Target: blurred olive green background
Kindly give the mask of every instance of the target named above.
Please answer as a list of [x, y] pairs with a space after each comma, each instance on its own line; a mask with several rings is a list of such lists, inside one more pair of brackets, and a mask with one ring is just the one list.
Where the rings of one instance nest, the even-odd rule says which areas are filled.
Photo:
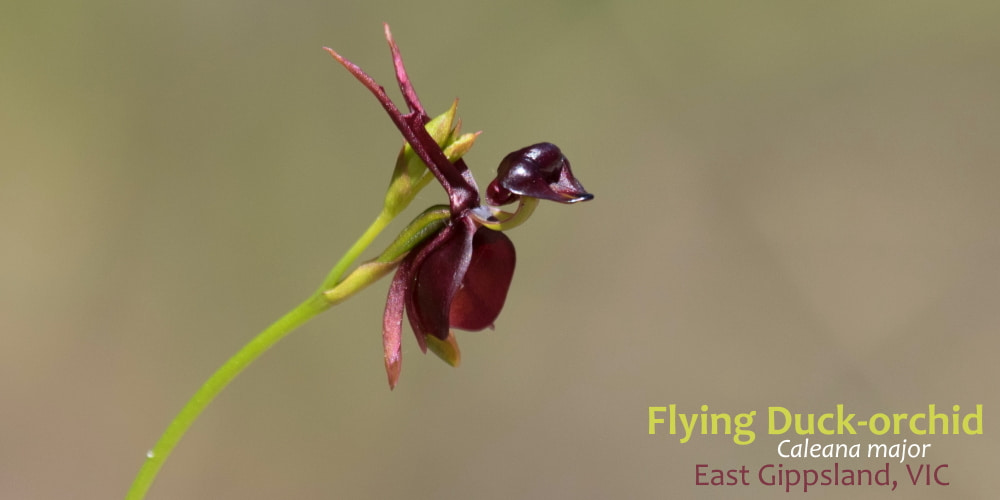
[[[933, 442], [925, 463], [946, 464], [951, 487], [901, 487], [908, 498], [991, 498], [996, 492], [997, 331], [1000, 327], [1000, 139], [1000, 4], [993, 2], [377, 2], [43, 2], [4, 2], [0, 16], [0, 498], [121, 498], [155, 438], [202, 381], [247, 340], [313, 290], [335, 261], [376, 215], [401, 138], [371, 95], [320, 49], [327, 44], [357, 62], [397, 96], [381, 23], [390, 22], [424, 104], [435, 114], [457, 97], [466, 129], [484, 131], [468, 159], [483, 186], [504, 153], [541, 140], [559, 143], [595, 201], [575, 206], [541, 206], [529, 223], [511, 232], [520, 260], [510, 296], [494, 332], [460, 333], [464, 364], [455, 370], [419, 352], [407, 331], [401, 385], [389, 392], [381, 360], [380, 327], [387, 280], [320, 317], [277, 346], [233, 383], [197, 422], [162, 471], [148, 498], [771, 498], [779, 491], [761, 486], [715, 489], [694, 486], [694, 464], [829, 467], [832, 460], [781, 460], [764, 428], [768, 405], [822, 413], [842, 402], [860, 415], [985, 404], [985, 435], [816, 438], [819, 442]], [[756, 443], [737, 447], [728, 436], [704, 437], [683, 445], [667, 434], [648, 435], [647, 408], [674, 403], [686, 411], [758, 411]], [[888, 490], [864, 487], [816, 489], [812, 498], [886, 498]], [[432, 186], [405, 217], [445, 197]], [[851, 467], [881, 462], [846, 459]]]

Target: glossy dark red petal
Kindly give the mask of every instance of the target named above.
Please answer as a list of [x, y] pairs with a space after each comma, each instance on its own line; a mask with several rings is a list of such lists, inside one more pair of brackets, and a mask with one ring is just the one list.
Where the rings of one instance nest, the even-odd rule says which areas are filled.
[[458, 291], [451, 302], [450, 323], [452, 327], [472, 331], [477, 331], [492, 327], [505, 302], [515, 267], [516, 257], [514, 245], [504, 233], [481, 227], [475, 233], [472, 243], [472, 256], [467, 270]]
[[452, 225], [447, 227], [426, 247], [418, 255], [414, 262], [413, 279], [407, 293], [407, 313], [414, 331], [433, 336], [445, 341], [449, 331], [449, 313], [452, 301], [459, 288], [469, 266], [472, 254], [473, 238], [476, 227], [470, 218], [453, 219]]
[[412, 251], [406, 259], [410, 262], [410, 276], [404, 294], [406, 315], [422, 352], [426, 353], [426, 338], [428, 334], [424, 326], [424, 321], [417, 303], [415, 291], [417, 287], [416, 271], [425, 260], [430, 253], [434, 252], [437, 248], [451, 237], [451, 227], [447, 226], [429, 240]]

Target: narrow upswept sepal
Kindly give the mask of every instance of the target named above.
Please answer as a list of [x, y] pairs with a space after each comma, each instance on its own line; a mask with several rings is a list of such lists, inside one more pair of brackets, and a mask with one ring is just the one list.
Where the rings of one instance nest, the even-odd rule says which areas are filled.
[[[394, 215], [403, 211], [415, 197], [418, 192], [428, 183], [431, 177], [428, 173], [428, 168], [408, 142], [404, 142], [397, 159], [393, 175], [386, 193], [384, 205], [387, 212]], [[457, 125], [455, 117], [457, 112], [457, 99], [449, 109], [428, 122], [425, 129], [432, 139], [441, 147], [448, 147], [456, 141], [455, 132]], [[471, 148], [471, 144], [454, 158], [448, 158], [452, 161], [460, 157]]]

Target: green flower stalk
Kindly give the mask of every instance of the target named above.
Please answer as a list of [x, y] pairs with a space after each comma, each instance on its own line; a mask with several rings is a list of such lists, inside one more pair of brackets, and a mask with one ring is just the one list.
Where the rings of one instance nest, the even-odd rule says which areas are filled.
[[[421, 168], [426, 171], [419, 158], [407, 153], [411, 148], [404, 146], [400, 152], [396, 172], [386, 194], [383, 210], [372, 224], [337, 263], [315, 293], [251, 340], [212, 375], [193, 396], [170, 424], [154, 447], [147, 452], [147, 457], [126, 497], [130, 500], [143, 498], [172, 450], [208, 404], [240, 373], [261, 355], [294, 330], [320, 313], [349, 298], [393, 270], [404, 256], [423, 240], [441, 228], [448, 216], [447, 206], [441, 205], [432, 207], [416, 217], [378, 257], [362, 264], [344, 278], [345, 272], [429, 181], [418, 175]], [[428, 133], [440, 140], [452, 162], [458, 159], [470, 149], [477, 134], [467, 134], [455, 137], [457, 129], [451, 128], [456, 110], [454, 104], [451, 109], [428, 124]], [[405, 178], [417, 178], [415, 183], [401, 182]]]
[[[572, 174], [568, 161], [554, 144], [542, 143], [513, 152], [501, 162], [496, 179], [489, 186], [486, 205], [481, 202], [477, 186], [463, 159], [480, 133], [461, 133], [456, 100], [446, 112], [433, 119], [426, 114], [410, 82], [387, 24], [384, 31], [392, 54], [397, 80], [409, 113], [402, 113], [377, 83], [363, 71], [331, 49], [327, 51], [375, 95], [406, 140], [399, 153], [379, 215], [336, 264], [313, 294], [255, 337], [210, 376], [175, 417], [148, 454], [125, 499], [143, 499], [169, 455], [200, 414], [233, 379], [262, 354], [311, 318], [351, 297], [393, 271], [383, 322], [383, 344], [390, 389], [396, 385], [400, 374], [402, 317], [406, 314], [422, 351], [429, 350], [454, 367], [460, 363], [460, 353], [452, 328], [475, 331], [490, 328], [503, 306], [514, 269], [514, 246], [503, 232], [524, 222], [541, 198], [568, 204], [592, 199]], [[387, 226], [411, 204], [418, 192], [436, 179], [448, 194], [449, 204], [431, 206], [415, 217], [378, 256], [355, 266], [356, 261]], [[516, 202], [517, 206], [512, 213], [499, 207]]]

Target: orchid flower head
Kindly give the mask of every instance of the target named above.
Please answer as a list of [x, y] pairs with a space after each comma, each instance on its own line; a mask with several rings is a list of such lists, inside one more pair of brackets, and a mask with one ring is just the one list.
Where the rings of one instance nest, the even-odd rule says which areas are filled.
[[[361, 69], [331, 49], [325, 49], [375, 96], [402, 134], [407, 144], [448, 193], [448, 221], [398, 260], [398, 267], [390, 285], [383, 318], [383, 345], [385, 365], [391, 389], [396, 386], [401, 371], [403, 315], [407, 317], [421, 351], [429, 349], [450, 364], [457, 365], [461, 358], [452, 329], [478, 331], [492, 327], [504, 305], [514, 272], [516, 255], [513, 243], [502, 231], [503, 223], [491, 214], [503, 214], [504, 220], [521, 222], [534, 207], [534, 201], [526, 204], [525, 200], [545, 199], [562, 203], [573, 203], [592, 199], [572, 173], [569, 162], [557, 146], [549, 143], [540, 143], [511, 153], [500, 162], [496, 178], [489, 186], [486, 197], [489, 205], [482, 206], [477, 185], [461, 155], [449, 155], [448, 137], [458, 134], [439, 132], [436, 139], [427, 129], [430, 122], [407, 74], [397, 45], [387, 25], [385, 31], [394, 63], [396, 79], [408, 109], [408, 113], [402, 113], [378, 84]], [[494, 208], [518, 200], [526, 207], [521, 218]], [[478, 134], [459, 141], [463, 154]], [[393, 192], [392, 183], [386, 202], [404, 195]], [[407, 201], [414, 193], [406, 191]]]

